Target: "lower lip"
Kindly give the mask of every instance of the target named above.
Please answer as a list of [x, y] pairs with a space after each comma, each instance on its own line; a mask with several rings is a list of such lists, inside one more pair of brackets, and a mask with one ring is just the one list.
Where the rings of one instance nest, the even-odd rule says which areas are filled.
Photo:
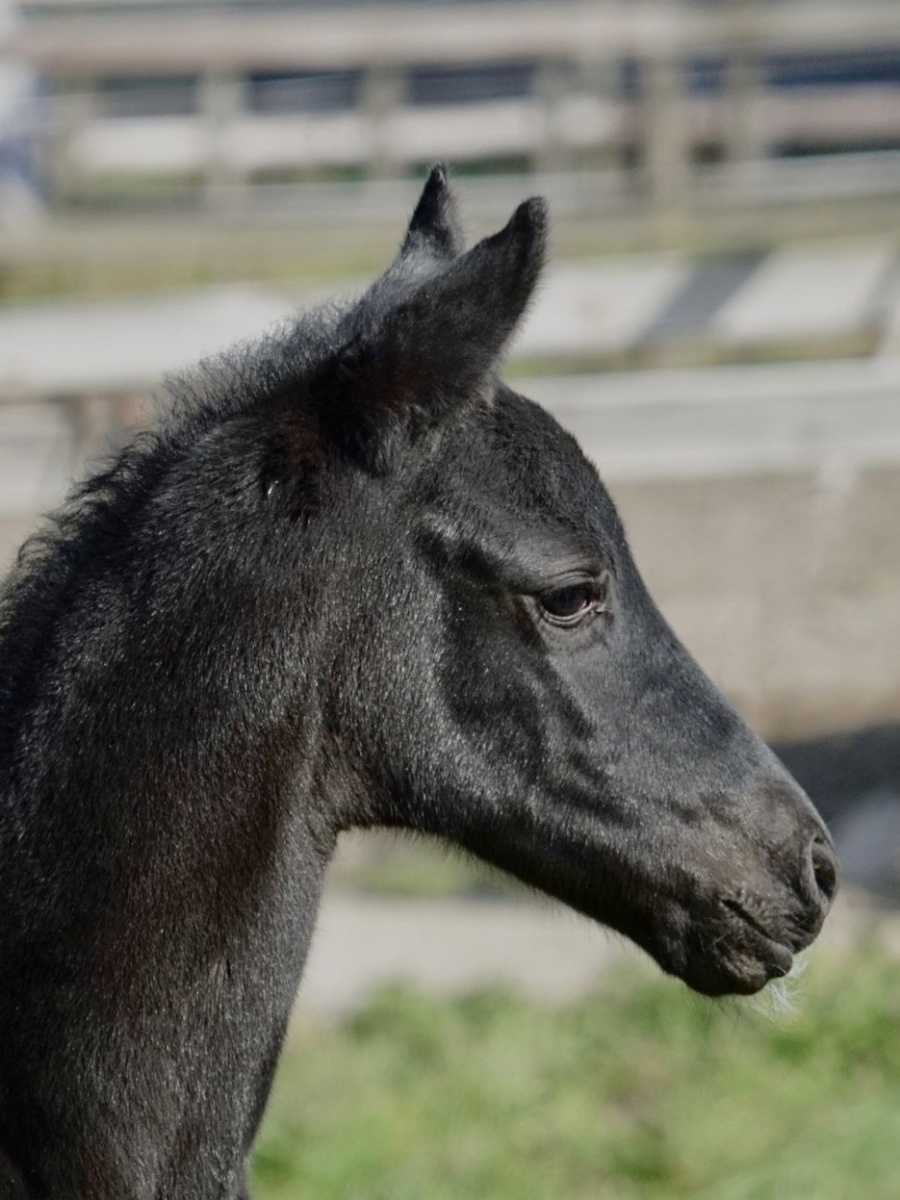
[[785, 977], [793, 967], [793, 952], [789, 947], [770, 938], [760, 926], [747, 914], [742, 909], [731, 907], [731, 911], [738, 919], [745, 932], [749, 931], [752, 941], [758, 943], [761, 951], [756, 961], [766, 970], [766, 983], [771, 979]]
[[727, 964], [726, 971], [751, 991], [758, 991], [775, 979], [782, 978], [789, 974], [793, 966], [793, 955], [789, 949], [781, 944], [769, 940], [766, 954], [752, 961], [752, 966], [745, 958], [743, 963], [733, 962]]

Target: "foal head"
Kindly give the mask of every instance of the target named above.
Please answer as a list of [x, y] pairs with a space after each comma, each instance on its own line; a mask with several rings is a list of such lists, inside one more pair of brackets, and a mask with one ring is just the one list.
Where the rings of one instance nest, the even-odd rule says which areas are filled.
[[260, 461], [260, 492], [286, 538], [304, 546], [305, 616], [318, 628], [326, 664], [317, 683], [325, 737], [342, 769], [328, 809], [335, 824], [402, 826], [448, 838], [634, 939], [666, 969], [703, 993], [752, 992], [790, 969], [793, 955], [816, 937], [836, 889], [836, 864], [829, 835], [806, 796], [700, 670], [657, 611], [634, 564], [613, 502], [576, 442], [542, 409], [498, 381], [498, 362], [537, 285], [544, 252], [545, 212], [539, 200], [524, 203], [501, 232], [465, 251], [444, 173], [433, 171], [395, 263], [358, 303], [333, 319], [327, 352], [279, 394]]
[[635, 568], [613, 503], [574, 441], [544, 411], [498, 382], [497, 365], [539, 279], [546, 217], [539, 201], [522, 204], [503, 231], [465, 252], [444, 174], [433, 172], [395, 263], [356, 304], [321, 312], [184, 380], [175, 413], [83, 486], [52, 527], [25, 550], [0, 600], [0, 1176], [26, 1179], [28, 1195], [218, 1197], [238, 1195], [311, 933], [322, 878], [338, 832], [353, 825], [405, 827], [451, 840], [633, 938], [668, 971], [708, 994], [755, 991], [790, 968], [793, 954], [816, 937], [837, 884], [831, 840], [806, 797], [699, 670], [657, 612]]

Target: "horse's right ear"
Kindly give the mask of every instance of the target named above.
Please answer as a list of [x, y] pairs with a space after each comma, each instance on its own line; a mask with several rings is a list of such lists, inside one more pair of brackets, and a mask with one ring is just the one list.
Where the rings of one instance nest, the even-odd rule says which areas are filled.
[[[441, 271], [428, 273], [383, 310], [363, 299], [355, 320], [355, 331], [323, 368], [313, 387], [318, 413], [334, 445], [368, 465], [384, 464], [391, 433], [401, 424], [419, 430], [433, 424], [464, 403], [474, 402], [486, 394], [501, 356], [531, 298], [543, 264], [546, 220], [545, 203], [535, 198], [520, 205], [505, 228], [458, 257]], [[434, 225], [430, 221], [417, 228], [415, 218], [411, 236], [435, 240]]]

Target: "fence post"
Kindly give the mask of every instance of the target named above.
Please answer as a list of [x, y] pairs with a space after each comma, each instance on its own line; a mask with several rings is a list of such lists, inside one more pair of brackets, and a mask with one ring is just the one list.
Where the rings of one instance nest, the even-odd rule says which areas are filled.
[[561, 124], [561, 109], [566, 96], [572, 93], [570, 73], [567, 63], [554, 59], [542, 59], [537, 66], [534, 83], [534, 94], [540, 105], [542, 118], [542, 135], [534, 157], [534, 165], [537, 170], [546, 171], [562, 170], [570, 166], [570, 152], [563, 135]]
[[691, 174], [691, 145], [684, 65], [678, 50], [674, 46], [666, 53], [653, 54], [645, 59], [643, 65], [643, 140], [645, 184], [654, 207], [672, 211], [682, 208], [687, 196]]
[[757, 161], [765, 157], [767, 150], [765, 131], [765, 98], [766, 80], [764, 64], [759, 47], [759, 13], [756, 5], [745, 0], [732, 0], [726, 13], [733, 51], [726, 72], [724, 104], [724, 147], [727, 158], [733, 162]]
[[45, 163], [53, 207], [62, 208], [73, 199], [84, 172], [79, 157], [77, 142], [80, 135], [96, 113], [96, 99], [93, 79], [67, 80], [65, 86], [57, 89], [53, 105], [53, 121], [50, 140], [45, 143]]
[[624, 194], [626, 186], [622, 140], [622, 119], [624, 104], [618, 77], [619, 61], [604, 54], [597, 47], [592, 47], [576, 60], [577, 79], [582, 93], [611, 108], [617, 114], [617, 123], [610, 126], [604, 137], [588, 146], [579, 146], [577, 152], [578, 165], [587, 168], [602, 168], [616, 180], [616, 189]]
[[72, 395], [67, 397], [73, 432], [72, 447], [73, 451], [73, 470], [77, 473], [82, 472], [85, 461], [100, 455], [110, 444], [109, 438], [113, 428], [111, 406], [110, 401], [105, 396], [89, 393]]
[[239, 185], [242, 181], [242, 173], [228, 146], [228, 138], [244, 109], [245, 93], [244, 80], [236, 73], [211, 69], [201, 77], [199, 106], [204, 126], [205, 160], [204, 170], [205, 200], [207, 208], [221, 212], [234, 208], [239, 195]]
[[369, 126], [369, 143], [371, 148], [366, 166], [367, 173], [372, 178], [384, 178], [396, 174], [398, 164], [392, 140], [391, 123], [395, 114], [402, 106], [404, 98], [404, 76], [401, 69], [393, 65], [379, 63], [371, 66], [365, 73], [362, 95], [362, 107]]

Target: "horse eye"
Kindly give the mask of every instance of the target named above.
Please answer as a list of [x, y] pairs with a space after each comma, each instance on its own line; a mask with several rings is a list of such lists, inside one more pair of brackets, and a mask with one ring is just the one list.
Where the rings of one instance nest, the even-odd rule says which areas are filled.
[[602, 608], [603, 596], [602, 590], [595, 583], [578, 583], [555, 589], [543, 595], [540, 601], [544, 614], [552, 623], [559, 625], [572, 625], [578, 623], [589, 611], [598, 611]]

